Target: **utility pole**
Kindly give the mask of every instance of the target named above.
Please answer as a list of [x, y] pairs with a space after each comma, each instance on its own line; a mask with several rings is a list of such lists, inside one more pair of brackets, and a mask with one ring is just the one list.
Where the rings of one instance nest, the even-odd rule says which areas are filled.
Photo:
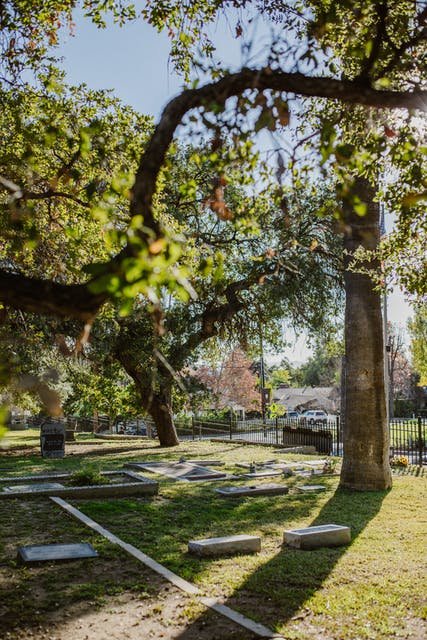
[[[386, 403], [386, 408], [387, 424], [389, 424], [390, 416], [390, 383], [389, 348], [387, 308], [387, 284], [384, 277], [382, 303], [384, 352], [384, 387]], [[380, 229], [380, 239], [386, 235], [385, 224], [385, 219], [384, 204], [381, 202], [380, 221], [379, 225]]]
[[262, 422], [265, 423], [266, 413], [266, 408], [265, 387], [265, 372], [263, 352], [263, 342], [261, 328], [260, 330], [260, 380], [261, 404]]

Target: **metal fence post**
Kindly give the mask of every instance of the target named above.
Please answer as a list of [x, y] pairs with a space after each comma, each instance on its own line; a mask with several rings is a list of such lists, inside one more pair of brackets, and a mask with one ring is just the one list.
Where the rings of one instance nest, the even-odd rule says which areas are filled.
[[229, 437], [231, 441], [232, 439], [232, 430], [233, 420], [232, 413], [230, 413], [230, 417], [229, 430]]
[[275, 420], [275, 431], [276, 445], [280, 444], [279, 443], [278, 428], [278, 418], [276, 415]]
[[340, 420], [340, 416], [337, 415], [336, 418], [336, 455], [340, 455], [340, 449], [341, 435]]
[[423, 464], [423, 453], [424, 443], [422, 435], [422, 421], [421, 416], [418, 416], [418, 444], [419, 464], [420, 468]]
[[195, 425], [194, 416], [192, 416], [191, 419], [192, 437], [193, 442], [195, 439]]

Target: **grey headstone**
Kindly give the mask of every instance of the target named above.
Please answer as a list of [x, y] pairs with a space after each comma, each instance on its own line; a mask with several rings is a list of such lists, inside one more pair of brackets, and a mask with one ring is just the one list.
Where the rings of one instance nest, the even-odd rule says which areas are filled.
[[325, 489], [327, 488], [323, 485], [301, 485], [296, 487], [299, 491], [301, 491], [305, 493], [319, 492], [327, 490]]
[[284, 543], [289, 546], [300, 549], [307, 550], [323, 547], [341, 546], [348, 544], [351, 540], [351, 531], [349, 527], [332, 524], [315, 526], [302, 529], [288, 530], [284, 532]]
[[189, 552], [199, 556], [215, 556], [236, 553], [253, 553], [261, 550], [261, 540], [259, 536], [239, 535], [189, 541], [188, 548]]
[[41, 455], [45, 458], [63, 458], [65, 449], [65, 426], [61, 423], [50, 420], [41, 425], [40, 436]]
[[275, 484], [266, 484], [255, 486], [227, 487], [223, 487], [214, 490], [223, 497], [237, 497], [263, 495], [274, 495], [287, 494], [290, 488], [280, 484]]
[[57, 483], [32, 483], [34, 484], [20, 485], [16, 485], [8, 487], [4, 487], [3, 492], [7, 493], [38, 492], [42, 491], [51, 490], [64, 489], [64, 485]]
[[27, 565], [35, 563], [82, 559], [98, 557], [98, 554], [92, 546], [88, 543], [76, 543], [74, 544], [61, 544], [39, 545], [33, 545], [18, 547], [18, 552], [17, 557], [18, 563]]

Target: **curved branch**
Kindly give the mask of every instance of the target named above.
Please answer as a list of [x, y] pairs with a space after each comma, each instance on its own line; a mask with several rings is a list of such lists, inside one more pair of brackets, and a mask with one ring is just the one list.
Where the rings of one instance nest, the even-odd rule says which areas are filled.
[[86, 322], [92, 321], [99, 309], [108, 298], [107, 293], [95, 294], [89, 290], [89, 283], [85, 284], [65, 285], [56, 282], [28, 277], [20, 274], [14, 274], [0, 271], [0, 299], [2, 303], [13, 308], [45, 315], [54, 315], [67, 318], [72, 318]]
[[21, 196], [16, 200], [47, 200], [55, 198], [67, 199], [85, 208], [90, 208], [90, 204], [74, 195], [66, 192], [50, 189], [44, 192], [39, 192], [23, 191]]
[[[143, 215], [145, 225], [151, 229], [156, 237], [160, 231], [159, 222], [153, 217], [152, 202], [160, 169], [165, 160], [167, 151], [173, 139], [174, 133], [184, 117], [190, 110], [205, 106], [209, 109], [210, 105], [223, 106], [229, 98], [240, 95], [249, 89], [270, 90], [293, 93], [306, 97], [322, 97], [380, 109], [416, 109], [427, 110], [427, 91], [409, 92], [376, 90], [366, 84], [355, 81], [340, 80], [324, 77], [310, 77], [300, 73], [284, 73], [267, 67], [261, 70], [253, 69], [243, 69], [239, 72], [227, 76], [216, 82], [205, 85], [198, 89], [186, 90], [168, 103], [144, 153], [137, 173], [132, 197], [131, 210], [132, 215]], [[150, 237], [146, 233], [145, 238], [150, 242]]]

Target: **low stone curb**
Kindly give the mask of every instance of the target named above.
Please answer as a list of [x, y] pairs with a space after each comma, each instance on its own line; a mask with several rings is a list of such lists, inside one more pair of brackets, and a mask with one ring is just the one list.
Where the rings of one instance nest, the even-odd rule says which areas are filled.
[[37, 498], [41, 496], [46, 496], [50, 497], [54, 496], [72, 498], [88, 498], [117, 497], [139, 495], [156, 495], [158, 492], [158, 483], [154, 481], [138, 481], [140, 482], [106, 485], [91, 485], [79, 487], [65, 487], [61, 489], [50, 489], [35, 491], [28, 491], [5, 493], [0, 493], [0, 499], [33, 498]]

